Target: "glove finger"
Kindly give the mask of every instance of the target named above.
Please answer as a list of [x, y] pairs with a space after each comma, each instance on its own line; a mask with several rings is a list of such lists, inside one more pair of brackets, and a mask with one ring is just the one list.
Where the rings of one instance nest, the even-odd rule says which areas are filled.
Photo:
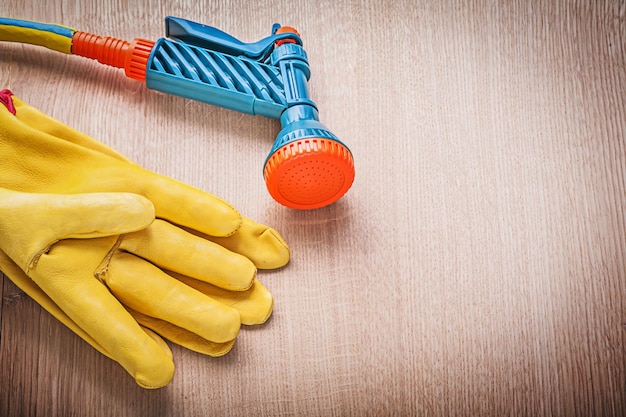
[[241, 319], [241, 323], [245, 325], [255, 325], [265, 323], [271, 315], [274, 303], [273, 297], [270, 291], [259, 281], [255, 279], [253, 285], [247, 291], [229, 291], [207, 283], [179, 274], [170, 271], [169, 273], [178, 280], [210, 297], [215, 300], [234, 308], [240, 313]]
[[148, 227], [140, 231], [125, 235], [119, 248], [148, 260], [162, 268], [173, 271], [199, 279], [229, 290], [238, 291], [246, 290], [251, 286], [256, 274], [256, 268], [250, 260], [239, 254], [232, 252], [217, 244], [190, 233], [165, 221], [157, 219]]
[[127, 307], [128, 311], [141, 325], [154, 331], [170, 341], [189, 349], [209, 356], [216, 357], [222, 356], [228, 353], [234, 345], [235, 339], [227, 342], [219, 343], [211, 342], [201, 337], [194, 333], [166, 321], [155, 318], [141, 313]]
[[234, 309], [210, 298], [171, 277], [152, 264], [131, 254], [119, 252], [112, 257], [106, 274], [105, 281], [112, 293], [126, 306], [143, 314], [168, 322], [185, 329], [211, 342], [222, 343], [233, 340], [237, 335], [241, 324], [239, 313]]
[[145, 198], [136, 194], [124, 193], [56, 194], [26, 193], [0, 188], [0, 238], [0, 247], [27, 273], [39, 256], [58, 240], [69, 238], [87, 238], [107, 236], [136, 231], [144, 228], [154, 221], [154, 208], [151, 202]]
[[236, 209], [226, 202], [218, 197], [191, 186], [167, 177], [159, 175], [131, 165], [127, 165], [136, 171], [128, 178], [137, 178], [139, 187], [132, 187], [129, 191], [136, 192], [145, 196], [151, 200], [156, 209], [156, 216], [176, 224], [191, 228], [213, 236], [229, 236], [236, 232], [241, 225], [242, 221], [241, 216]]
[[[158, 388], [167, 385], [173, 377], [174, 369], [171, 352], [165, 343], [159, 343], [145, 332], [122, 305], [113, 296], [101, 282], [91, 276], [88, 271], [96, 271], [99, 266], [97, 259], [102, 259], [102, 251], [108, 250], [115, 239], [108, 238], [85, 240], [64, 240], [54, 245], [49, 252], [41, 256], [36, 268], [29, 274], [35, 282], [64, 312], [73, 321], [88, 334], [114, 358], [128, 373], [132, 375], [140, 386], [147, 388]], [[77, 262], [80, 267], [76, 268]]]
[[[138, 322], [142, 330], [159, 345], [171, 361], [173, 361], [173, 354], [169, 346], [165, 340], [158, 334], [151, 329], [139, 322]], [[132, 316], [131, 312], [128, 313]]]
[[289, 262], [290, 256], [290, 250], [287, 244], [279, 232], [272, 228], [254, 221], [250, 219], [243, 217], [242, 225], [233, 235], [226, 237], [218, 237], [206, 236], [206, 238], [228, 249], [233, 252], [241, 254], [251, 260], [258, 269], [275, 269], [284, 266]]
[[35, 283], [32, 279], [25, 275], [21, 268], [10, 259], [4, 252], [0, 251], [0, 270], [18, 287], [34, 300], [54, 317], [97, 350], [104, 355], [112, 359], [111, 355], [97, 342], [81, 328], [38, 286]]

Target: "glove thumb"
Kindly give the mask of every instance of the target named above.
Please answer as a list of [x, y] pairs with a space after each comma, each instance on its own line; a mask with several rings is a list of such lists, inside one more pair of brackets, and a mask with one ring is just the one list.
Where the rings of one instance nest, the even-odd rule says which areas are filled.
[[140, 195], [129, 193], [50, 194], [26, 193], [0, 188], [0, 248], [26, 273], [34, 267], [40, 256], [59, 240], [73, 238], [79, 239], [101, 237], [133, 232], [144, 228], [151, 224], [155, 217], [155, 209], [151, 202]]

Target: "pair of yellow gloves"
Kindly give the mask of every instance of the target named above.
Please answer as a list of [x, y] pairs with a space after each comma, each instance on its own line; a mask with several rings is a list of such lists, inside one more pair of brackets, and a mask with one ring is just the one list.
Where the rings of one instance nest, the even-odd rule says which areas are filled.
[[280, 268], [289, 262], [289, 248], [277, 231], [242, 216], [226, 202], [193, 187], [143, 169], [103, 144], [51, 118], [4, 90], [0, 94], [0, 270], [42, 306], [100, 352], [116, 361], [144, 388], [161, 388], [171, 381], [174, 371], [172, 353], [164, 339], [211, 356], [221, 356], [231, 350], [242, 324], [253, 325], [265, 322], [272, 313], [273, 296], [256, 278], [257, 269]]

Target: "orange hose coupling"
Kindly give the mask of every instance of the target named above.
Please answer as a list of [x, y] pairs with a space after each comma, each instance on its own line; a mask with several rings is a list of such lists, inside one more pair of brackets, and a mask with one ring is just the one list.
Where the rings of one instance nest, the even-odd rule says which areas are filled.
[[74, 33], [72, 40], [72, 54], [94, 59], [103, 64], [123, 69], [127, 77], [137, 80], [145, 81], [146, 77], [146, 68], [149, 57], [155, 42], [153, 41], [139, 38], [135, 39], [131, 42], [111, 37], [104, 37], [86, 32], [78, 31]]

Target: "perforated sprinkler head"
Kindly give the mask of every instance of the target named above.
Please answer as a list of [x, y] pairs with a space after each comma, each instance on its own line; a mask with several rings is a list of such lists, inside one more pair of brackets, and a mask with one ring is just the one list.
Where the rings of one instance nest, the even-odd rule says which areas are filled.
[[346, 193], [353, 183], [355, 174], [352, 154], [348, 148], [317, 119], [317, 111], [310, 106], [288, 108], [281, 118], [282, 128], [264, 164], [264, 178], [270, 195], [278, 202], [288, 207], [298, 209], [314, 209], [323, 207], [336, 201]]

